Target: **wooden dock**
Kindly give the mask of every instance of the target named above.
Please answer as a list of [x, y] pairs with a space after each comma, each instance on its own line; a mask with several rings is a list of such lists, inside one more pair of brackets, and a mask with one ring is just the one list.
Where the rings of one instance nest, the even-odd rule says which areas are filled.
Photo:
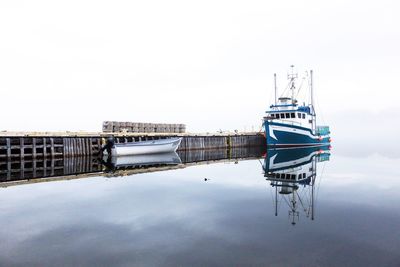
[[182, 141], [178, 151], [182, 151], [212, 149], [226, 149], [240, 147], [250, 147], [265, 146], [265, 138], [263, 134], [258, 132], [224, 133], [185, 133], [173, 132], [175, 133], [157, 132], [140, 133], [138, 132], [0, 132], [0, 161], [5, 161], [12, 162], [17, 160], [24, 161], [34, 159], [48, 159], [63, 158], [79, 156], [97, 156], [106, 139], [112, 135], [115, 139], [116, 143], [137, 142], [142, 141], [164, 139], [174, 137], [183, 137]]
[[126, 176], [136, 174], [184, 168], [192, 166], [216, 163], [229, 162], [236, 162], [240, 160], [259, 159], [265, 154], [265, 147], [240, 147], [242, 148], [222, 149], [194, 150], [188, 151], [183, 150], [178, 152], [180, 158], [182, 163], [175, 165], [136, 165], [120, 167], [110, 170], [96, 157], [88, 156], [73, 157], [46, 159], [39, 158], [21, 161], [17, 160], [7, 161], [0, 161], [0, 187], [6, 187], [14, 185], [52, 181], [67, 180], [84, 178], [97, 176], [114, 177]]

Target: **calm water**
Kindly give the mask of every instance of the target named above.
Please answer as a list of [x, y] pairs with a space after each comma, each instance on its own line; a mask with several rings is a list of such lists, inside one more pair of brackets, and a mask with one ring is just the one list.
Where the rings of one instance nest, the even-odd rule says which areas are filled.
[[[0, 265], [5, 266], [56, 266], [63, 265], [86, 266], [250, 266], [400, 266], [400, 193], [399, 158], [388, 158], [374, 154], [357, 157], [347, 157], [336, 155], [334, 150], [329, 160], [317, 162], [317, 175], [312, 186], [313, 179], [286, 188], [271, 186], [280, 182], [264, 175], [265, 159], [194, 166], [172, 170], [109, 178], [100, 176], [73, 180], [17, 185], [0, 189]], [[293, 170], [306, 169], [310, 170], [309, 165], [289, 167]], [[293, 194], [296, 199], [296, 209], [292, 212], [293, 202]]]

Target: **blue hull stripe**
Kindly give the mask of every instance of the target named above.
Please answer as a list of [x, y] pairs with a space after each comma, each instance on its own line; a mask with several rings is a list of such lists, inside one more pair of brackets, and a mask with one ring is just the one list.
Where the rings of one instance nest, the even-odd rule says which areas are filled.
[[[287, 147], [310, 146], [315, 146], [330, 145], [329, 136], [324, 136], [322, 139], [320, 136], [312, 134], [311, 129], [303, 127], [290, 125], [279, 123], [273, 123], [266, 121], [264, 125], [265, 126], [267, 146], [282, 147]], [[269, 125], [284, 126], [282, 127], [293, 128], [298, 129], [306, 131], [310, 133], [312, 137], [301, 133], [295, 132], [289, 132], [276, 129], [273, 130], [273, 135], [276, 139], [271, 136], [270, 132]]]

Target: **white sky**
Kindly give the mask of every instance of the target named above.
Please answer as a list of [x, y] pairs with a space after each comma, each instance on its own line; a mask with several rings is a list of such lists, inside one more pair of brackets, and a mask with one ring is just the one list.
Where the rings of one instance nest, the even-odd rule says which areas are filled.
[[400, 5], [398, 1], [170, 1], [81, 1], [0, 1], [0, 130], [101, 130], [102, 120], [185, 123], [190, 131], [208, 131], [259, 128], [263, 113], [272, 101], [273, 73], [277, 72], [280, 86], [286, 84], [285, 78], [289, 65], [294, 64], [300, 72], [314, 68], [318, 107], [322, 109], [324, 120], [334, 128], [336, 120], [345, 120], [350, 128], [358, 119], [347, 115], [364, 116], [362, 111], [390, 116], [386, 110], [398, 111], [400, 94], [398, 89], [400, 69]]

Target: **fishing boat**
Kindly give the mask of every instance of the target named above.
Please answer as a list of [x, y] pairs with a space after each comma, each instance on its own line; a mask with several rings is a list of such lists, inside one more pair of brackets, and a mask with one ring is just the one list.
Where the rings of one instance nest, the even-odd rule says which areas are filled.
[[314, 146], [320, 146], [329, 145], [331, 140], [329, 136], [330, 131], [328, 126], [317, 126], [316, 121], [316, 114], [314, 106], [313, 87], [313, 70], [303, 79], [303, 82], [307, 77], [309, 88], [309, 103], [303, 102], [303, 104], [299, 104], [297, 98], [304, 82], [297, 89], [296, 81], [298, 77], [297, 73], [294, 73], [294, 67], [292, 64], [291, 73], [287, 75], [289, 82], [285, 90], [279, 98], [277, 98], [276, 74], [274, 74], [275, 90], [275, 102], [266, 113], [267, 114], [264, 118], [264, 126], [267, 144], [268, 147], [291, 147]]
[[115, 157], [124, 156], [136, 155], [153, 154], [165, 153], [176, 152], [181, 142], [182, 138], [171, 138], [167, 139], [163, 139], [146, 141], [133, 142], [125, 143], [113, 143], [111, 146], [111, 155]]

